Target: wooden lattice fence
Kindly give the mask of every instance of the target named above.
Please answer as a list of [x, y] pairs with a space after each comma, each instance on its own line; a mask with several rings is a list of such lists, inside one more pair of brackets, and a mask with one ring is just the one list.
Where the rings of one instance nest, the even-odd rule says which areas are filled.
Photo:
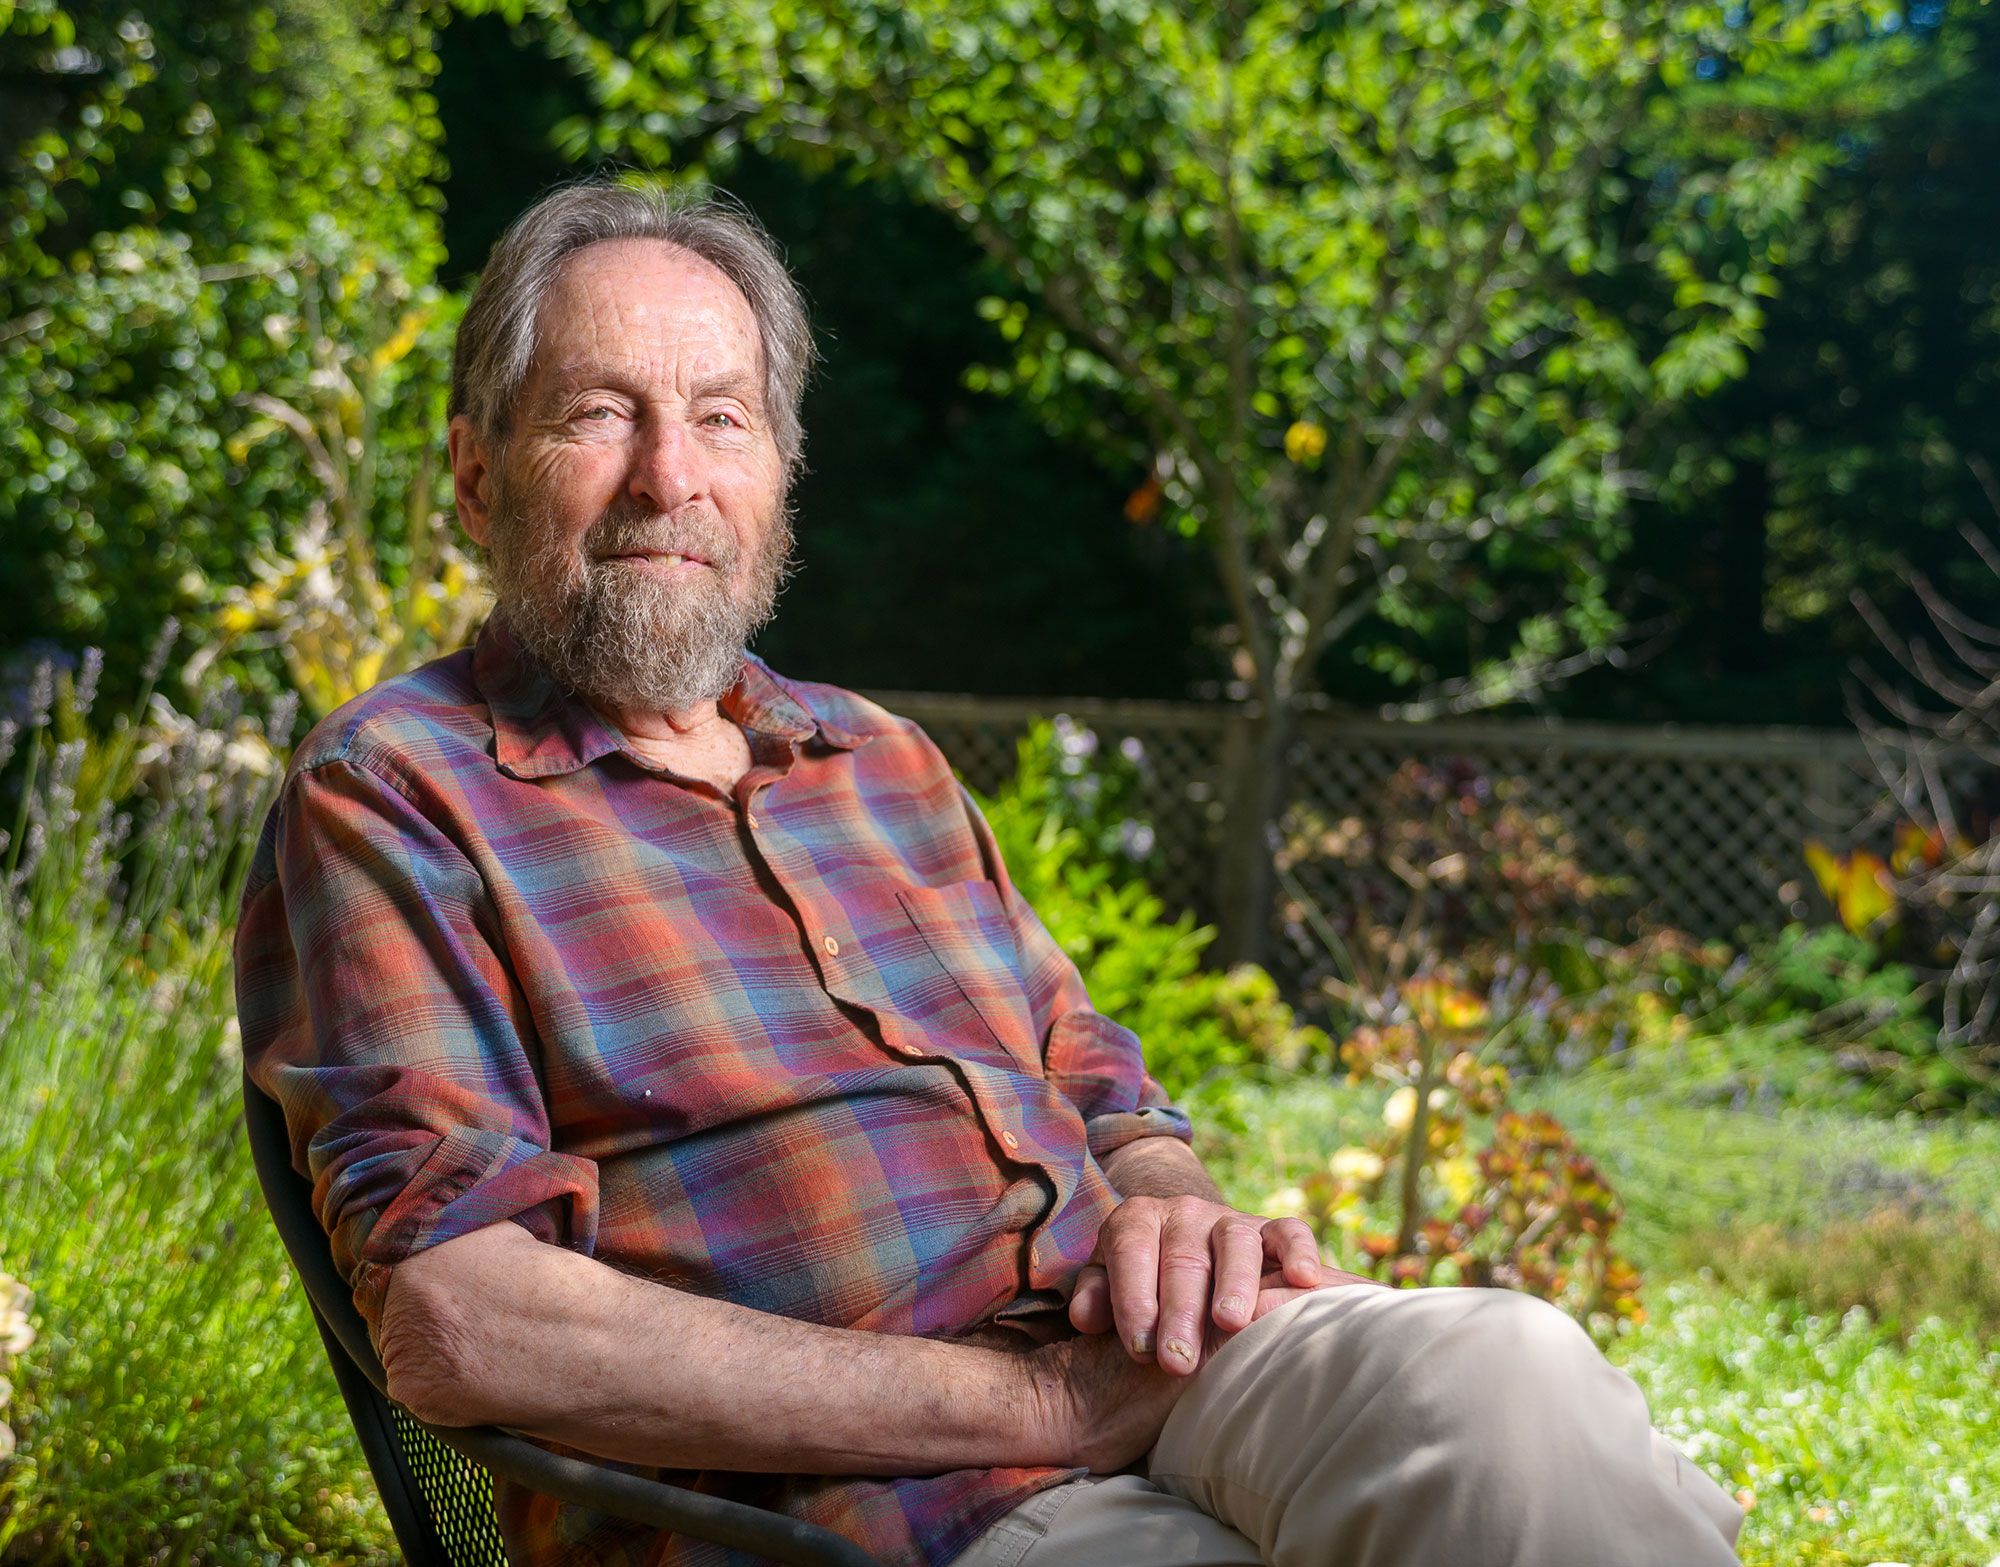
[[[1607, 913], [1667, 923], [1701, 934], [1726, 935], [1820, 912], [1800, 852], [1808, 837], [1842, 844], [1864, 831], [1881, 792], [1853, 734], [1809, 730], [1634, 727], [1490, 720], [1418, 724], [1311, 714], [1302, 720], [1294, 761], [1295, 798], [1329, 819], [1367, 815], [1371, 797], [1404, 761], [1465, 757], [1491, 776], [1517, 780], [1524, 806], [1559, 819], [1589, 872], [1622, 879], [1630, 889]], [[1219, 863], [1223, 821], [1249, 791], [1255, 724], [1239, 710], [1205, 705], [1083, 700], [1015, 700], [883, 692], [883, 705], [921, 722], [973, 788], [990, 792], [1013, 773], [1016, 744], [1034, 717], [1066, 713], [1111, 745], [1132, 736], [1145, 748], [1142, 806], [1156, 826], [1163, 862], [1154, 884], [1168, 902], [1218, 919], [1216, 889], [1232, 882]]]

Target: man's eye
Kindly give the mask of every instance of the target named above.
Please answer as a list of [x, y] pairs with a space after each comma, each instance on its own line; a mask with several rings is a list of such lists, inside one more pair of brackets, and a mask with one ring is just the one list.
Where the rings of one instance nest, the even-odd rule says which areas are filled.
[[704, 422], [714, 425], [719, 424], [735, 428], [738, 422], [733, 414], [722, 411], [716, 411], [707, 416]]
[[614, 411], [605, 405], [596, 405], [583, 411], [580, 417], [586, 420], [597, 421], [612, 418]]

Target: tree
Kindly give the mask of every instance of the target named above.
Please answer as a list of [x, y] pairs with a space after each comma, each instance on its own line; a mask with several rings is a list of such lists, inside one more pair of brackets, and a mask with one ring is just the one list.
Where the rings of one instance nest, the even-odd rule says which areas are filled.
[[1563, 696], [1564, 707], [1598, 716], [1740, 722], [1842, 723], [1841, 673], [1849, 657], [1872, 655], [1876, 644], [1848, 604], [1852, 590], [1863, 587], [1902, 636], [1918, 633], [1929, 619], [1903, 577], [1925, 572], [1965, 610], [1990, 621], [2000, 609], [1995, 580], [1964, 551], [1958, 528], [1986, 512], [1964, 455], [1990, 449], [2000, 410], [2000, 91], [2000, 8], [1970, 0], [1892, 12], [1866, 47], [1840, 51], [1785, 74], [1716, 82], [1646, 149], [1656, 166], [1717, 163], [1749, 124], [1762, 142], [1783, 133], [1834, 149], [1814, 210], [1791, 242], [1784, 291], [1770, 304], [1763, 338], [1742, 381], [1661, 426], [1653, 467], [1674, 479], [1637, 512], [1629, 570], [1648, 572], [1691, 633], [1637, 678], [1582, 683]]
[[[975, 373], [978, 385], [1032, 397], [1050, 419], [1147, 475], [1131, 502], [1206, 540], [1234, 621], [1242, 686], [1265, 713], [1253, 808], [1244, 812], [1230, 955], [1255, 950], [1271, 893], [1263, 841], [1286, 805], [1294, 714], [1318, 690], [1324, 651], [1365, 616], [1416, 627], [1452, 604], [1469, 641], [1459, 678], [1435, 685], [1424, 708], [1493, 705], [1607, 653], [1619, 633], [1604, 562], [1622, 544], [1636, 438], [1666, 411], [1741, 374], [1788, 225], [1810, 190], [1819, 148], [1764, 149], [1635, 197], [1617, 163], [1624, 141], [1703, 57], [1758, 68], [1820, 38], [1826, 12], [1797, 5], [1732, 10], [1668, 0], [1639, 4], [1283, 0], [1185, 8], [1114, 0], [923, 1], [889, 8], [859, 0], [789, 0], [755, 9], [695, 0], [605, 38], [559, 0], [516, 0], [598, 84], [597, 146], [664, 167], [678, 146], [715, 161], [742, 140], [821, 167], [838, 156], [894, 176], [968, 230], [1018, 285], [985, 305], [1015, 345], [1014, 362]], [[1633, 271], [1662, 281], [1673, 305], [1651, 337], [1628, 328], [1612, 296]], [[1727, 270], [1704, 271], [1719, 226], [1740, 240]]]
[[[429, 278], [436, 263], [436, 121], [424, 88], [435, 68], [428, 7], [387, 0], [138, 0], [114, 8], [32, 0], [0, 10], [0, 357], [0, 419], [10, 437], [0, 474], [0, 567], [15, 637], [38, 635], [105, 646], [110, 686], [128, 692], [160, 622], [176, 612], [194, 625], [259, 552], [281, 547], [316, 499], [317, 481], [291, 449], [236, 440], [259, 420], [258, 397], [297, 397], [323, 376], [333, 349], [392, 342], [405, 315], [442, 312]], [[384, 504], [370, 523], [400, 556], [406, 528], [403, 503], [442, 390], [442, 360], [432, 341], [386, 370], [406, 406], [353, 431]]]

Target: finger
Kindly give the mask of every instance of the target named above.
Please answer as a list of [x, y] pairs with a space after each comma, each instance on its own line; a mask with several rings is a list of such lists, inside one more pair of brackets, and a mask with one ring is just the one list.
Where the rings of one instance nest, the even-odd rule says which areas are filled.
[[1262, 1228], [1264, 1254], [1279, 1265], [1287, 1283], [1298, 1288], [1316, 1288], [1321, 1281], [1322, 1273], [1318, 1244], [1309, 1226], [1300, 1218], [1285, 1218], [1266, 1221]]
[[1148, 1199], [1127, 1199], [1106, 1221], [1097, 1245], [1107, 1272], [1112, 1313], [1119, 1337], [1131, 1358], [1142, 1363], [1154, 1362], [1159, 1313], [1158, 1285], [1161, 1230], [1165, 1209]]
[[1219, 1226], [1212, 1206], [1198, 1203], [1171, 1207], [1161, 1235], [1158, 1274], [1159, 1298], [1158, 1365], [1172, 1374], [1186, 1376], [1197, 1368], [1208, 1323], [1214, 1267], [1213, 1234]]
[[1225, 1333], [1238, 1332], [1253, 1320], [1253, 1310], [1259, 1291], [1264, 1260], [1264, 1244], [1259, 1224], [1252, 1220], [1238, 1218], [1220, 1221], [1210, 1234], [1214, 1269], [1210, 1314], [1215, 1325]]
[[1322, 1269], [1322, 1285], [1326, 1287], [1367, 1286], [1382, 1288], [1391, 1287], [1380, 1280], [1328, 1267]]
[[1079, 1272], [1069, 1306], [1069, 1316], [1073, 1326], [1082, 1334], [1098, 1334], [1110, 1331], [1114, 1324], [1108, 1273], [1101, 1264], [1091, 1263], [1085, 1265]]
[[1329, 1288], [1368, 1287], [1380, 1289], [1389, 1287], [1380, 1281], [1331, 1268], [1323, 1268], [1320, 1285], [1313, 1288], [1292, 1287], [1284, 1282], [1281, 1274], [1268, 1274], [1257, 1297], [1253, 1312], [1253, 1320], [1260, 1320], [1270, 1312], [1285, 1304]]

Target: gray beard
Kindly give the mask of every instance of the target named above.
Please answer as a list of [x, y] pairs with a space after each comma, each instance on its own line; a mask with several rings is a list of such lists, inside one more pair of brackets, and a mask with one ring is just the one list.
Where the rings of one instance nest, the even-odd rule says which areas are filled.
[[[525, 647], [550, 675], [600, 708], [682, 713], [725, 695], [740, 677], [748, 640], [770, 617], [789, 567], [793, 536], [787, 507], [782, 504], [762, 532], [742, 599], [729, 590], [739, 552], [728, 529], [700, 508], [664, 518], [623, 500], [592, 524], [577, 546], [566, 545], [533, 496], [516, 497], [503, 476], [495, 493], [488, 564], [498, 610]], [[670, 585], [604, 556], [640, 546], [696, 556], [709, 564], [691, 581]]]

